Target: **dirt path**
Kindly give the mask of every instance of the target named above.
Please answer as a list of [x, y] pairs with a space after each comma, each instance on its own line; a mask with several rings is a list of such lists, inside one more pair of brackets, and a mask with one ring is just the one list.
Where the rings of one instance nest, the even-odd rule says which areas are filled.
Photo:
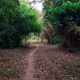
[[26, 73], [23, 78], [23, 80], [35, 80], [33, 76], [34, 74], [34, 62], [33, 64], [34, 56], [35, 51], [36, 53], [37, 48], [35, 49], [31, 52], [28, 54], [27, 59], [28, 65], [26, 71], [25, 70]]
[[78, 56], [77, 54], [69, 53], [65, 51], [61, 50], [56, 46], [46, 45], [39, 45], [38, 47], [31, 52], [30, 52], [26, 58], [28, 63], [27, 68], [25, 71], [26, 73], [23, 78], [22, 80], [80, 80], [80, 53]]

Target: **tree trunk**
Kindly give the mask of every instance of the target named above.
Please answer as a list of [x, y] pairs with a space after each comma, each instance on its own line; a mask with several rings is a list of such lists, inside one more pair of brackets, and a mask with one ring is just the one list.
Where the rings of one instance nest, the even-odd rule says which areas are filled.
[[48, 41], [47, 44], [52, 44], [52, 37], [47, 38]]

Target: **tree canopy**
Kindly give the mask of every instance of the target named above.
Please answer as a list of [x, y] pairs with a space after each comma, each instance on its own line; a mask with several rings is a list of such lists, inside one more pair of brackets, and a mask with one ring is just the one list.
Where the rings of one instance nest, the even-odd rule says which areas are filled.
[[58, 5], [57, 4], [56, 6], [57, 2], [54, 6], [53, 2], [52, 4], [53, 0], [49, 1], [51, 0], [45, 0], [44, 7], [44, 15], [45, 21], [46, 21], [50, 22], [53, 26], [53, 27], [55, 30], [57, 34], [57, 36], [58, 34], [60, 38], [63, 42], [63, 45], [69, 48], [73, 48], [72, 49], [76, 48], [80, 48], [80, 2], [76, 1], [63, 1], [62, 4]]
[[32, 9], [30, 5], [27, 3], [22, 3], [21, 1], [21, 3], [17, 0], [1, 0], [0, 5], [1, 3], [0, 8], [0, 47], [3, 48], [12, 48], [20, 46], [20, 43], [21, 41], [24, 37], [29, 35], [29, 33], [36, 32], [40, 32], [41, 30], [41, 23], [38, 18], [38, 14], [36, 10]]

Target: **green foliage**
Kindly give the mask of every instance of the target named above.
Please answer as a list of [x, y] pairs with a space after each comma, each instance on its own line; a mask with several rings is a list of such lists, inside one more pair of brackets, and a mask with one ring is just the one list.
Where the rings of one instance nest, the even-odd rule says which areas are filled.
[[[1, 0], [0, 5], [1, 3], [0, 8], [0, 47], [13, 47], [15, 45], [13, 41], [12, 37], [14, 37], [12, 35], [16, 32], [14, 24], [14, 22], [17, 18], [18, 14], [18, 12], [19, 6], [18, 8], [19, 4], [20, 3], [16, 3], [15, 1], [19, 2], [16, 0], [12, 1], [14, 0], [7, 0], [9, 1], [5, 0]], [[12, 45], [13, 43], [14, 45]]]
[[50, 21], [53, 25], [56, 31], [62, 40], [65, 46], [66, 44], [66, 47], [71, 48], [76, 47], [80, 48], [80, 2], [76, 3], [73, 3], [69, 1], [67, 1], [67, 2], [62, 4], [61, 6], [57, 7], [57, 6], [54, 8], [48, 8], [50, 9], [45, 11], [46, 14], [45, 15], [46, 19]]
[[38, 18], [38, 12], [34, 9], [32, 9], [30, 5], [26, 3], [21, 3], [20, 7], [20, 11], [21, 15], [24, 19], [24, 25], [26, 29], [23, 30], [26, 30], [26, 34], [32, 33], [35, 32], [40, 32], [41, 31], [41, 27], [42, 25]]
[[12, 48], [20, 46], [20, 43], [23, 38], [27, 35], [28, 37], [29, 33], [34, 32], [40, 32], [41, 28], [41, 26], [40, 21], [39, 23], [37, 16], [38, 18], [37, 13], [38, 15], [37, 11], [33, 10], [30, 6], [29, 4], [25, 3], [19, 3], [19, 1], [17, 0], [1, 0], [0, 3], [0, 47], [3, 48]]
[[58, 38], [57, 36], [53, 38], [53, 42], [51, 43], [56, 44], [61, 44], [63, 42], [59, 39], [61, 38]]

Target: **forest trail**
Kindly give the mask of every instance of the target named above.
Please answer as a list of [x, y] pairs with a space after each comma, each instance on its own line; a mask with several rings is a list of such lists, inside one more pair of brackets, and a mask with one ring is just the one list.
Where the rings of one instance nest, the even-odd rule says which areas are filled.
[[40, 52], [42, 48], [43, 49], [48, 48], [46, 49], [53, 47], [51, 46], [47, 45], [49, 46], [43, 45], [38, 45], [34, 50], [29, 53], [28, 54], [26, 57], [28, 65], [27, 66], [25, 70], [25, 74], [23, 76], [22, 80], [36, 80], [35, 76], [34, 78], [35, 72], [36, 70], [34, 68], [35, 64], [34, 60], [35, 62], [35, 57], [36, 51], [40, 50]]
[[60, 50], [57, 46], [53, 45], [55, 46], [51, 45], [39, 45], [38, 47], [28, 54], [27, 58], [26, 56], [28, 64], [27, 67], [26, 71], [25, 71], [26, 73], [23, 78], [22, 80], [80, 80], [80, 54], [74, 54], [67, 52], [63, 50]]
[[34, 62], [33, 64], [34, 58], [34, 53], [36, 52], [37, 48], [35, 49], [31, 52], [30, 52], [26, 58], [27, 58], [28, 65], [26, 71], [24, 72], [26, 72], [23, 78], [23, 80], [35, 80], [33, 76], [34, 76]]

